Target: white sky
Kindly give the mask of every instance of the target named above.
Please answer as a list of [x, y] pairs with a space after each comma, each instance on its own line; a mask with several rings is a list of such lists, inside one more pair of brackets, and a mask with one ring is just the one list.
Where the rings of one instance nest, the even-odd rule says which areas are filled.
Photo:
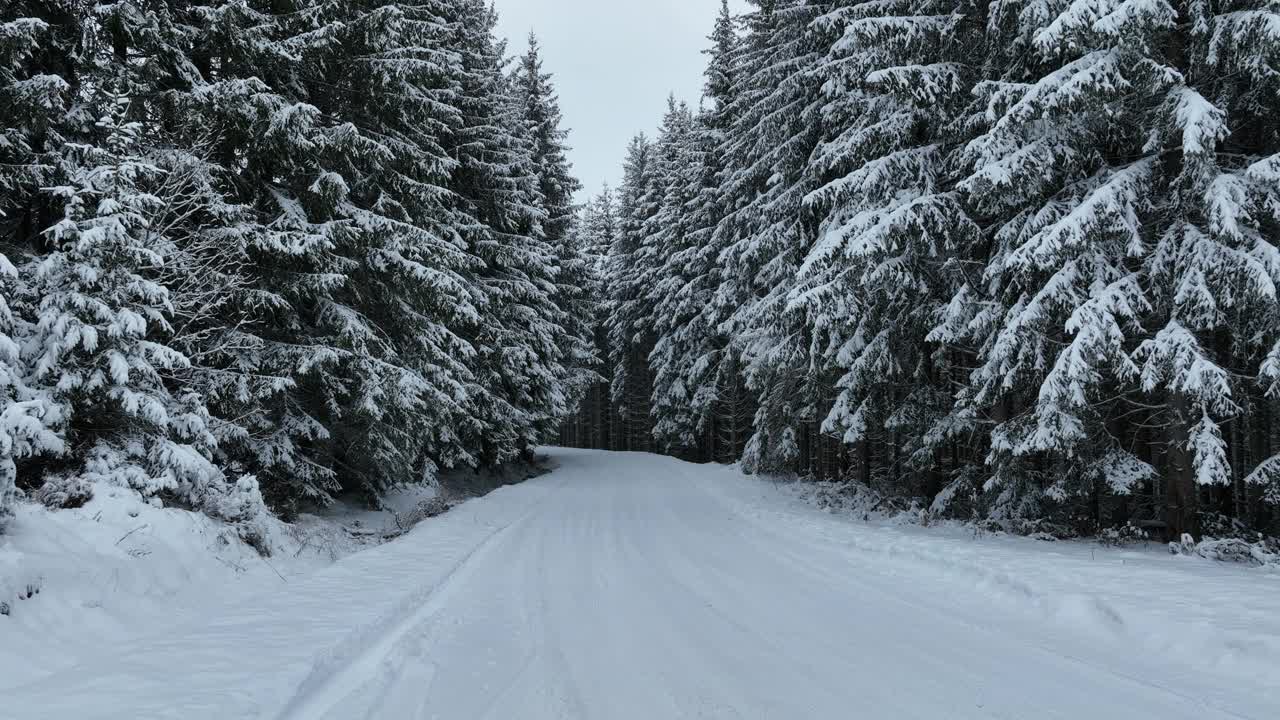
[[[670, 93], [696, 107], [701, 94], [706, 49], [721, 0], [495, 0], [500, 16], [498, 33], [511, 39], [509, 53], [518, 54], [526, 48], [525, 38], [531, 30], [537, 34], [543, 49], [544, 68], [554, 74], [566, 126], [570, 129], [571, 161], [585, 188], [579, 200], [595, 195], [604, 181], [616, 186], [621, 174], [621, 164], [628, 140], [640, 130], [652, 135], [665, 109], [666, 96]], [[744, 0], [730, 0], [735, 13], [747, 9]]]

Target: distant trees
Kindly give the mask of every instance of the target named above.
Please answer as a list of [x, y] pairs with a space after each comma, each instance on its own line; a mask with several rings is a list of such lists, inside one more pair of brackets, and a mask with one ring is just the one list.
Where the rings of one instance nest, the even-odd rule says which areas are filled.
[[724, 8], [711, 36], [704, 107], [697, 114], [672, 103], [655, 140], [637, 139], [630, 147], [604, 281], [614, 417], [623, 430], [608, 446], [662, 450], [702, 460], [741, 460], [747, 469], [853, 479], [882, 494], [915, 500], [934, 514], [987, 517], [1010, 524], [1046, 521], [1084, 533], [1131, 521], [1175, 534], [1224, 527], [1277, 531], [1279, 343], [1276, 284], [1280, 279], [1280, 125], [1274, 117], [1280, 44], [1275, 11], [1251, 0], [1214, 7], [1193, 3], [1067, 3], [1038, 11], [953, 0], [908, 5], [850, 0], [759, 0], [739, 19]]
[[268, 506], [287, 515], [303, 502], [326, 502], [340, 491], [379, 492], [396, 483], [430, 481], [441, 467], [490, 465], [518, 458], [557, 427], [589, 383], [595, 363], [583, 307], [594, 267], [572, 233], [575, 190], [551, 77], [542, 71], [536, 45], [509, 76], [492, 9], [481, 0], [226, 2], [219, 0], [149, 3], [8, 3], [0, 19], [0, 513], [18, 489], [107, 481], [247, 524]]

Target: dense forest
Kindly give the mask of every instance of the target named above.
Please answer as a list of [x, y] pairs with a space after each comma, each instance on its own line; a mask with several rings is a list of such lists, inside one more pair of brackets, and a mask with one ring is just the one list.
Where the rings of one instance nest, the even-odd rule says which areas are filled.
[[10, 0], [0, 19], [0, 512], [19, 492], [52, 506], [76, 505], [99, 480], [245, 524], [269, 509], [284, 516], [344, 493], [433, 480], [442, 469], [491, 467], [526, 458], [539, 442], [668, 453], [694, 461], [739, 462], [745, 470], [836, 481], [889, 505], [1022, 530], [1089, 534], [1126, 526], [1162, 535], [1280, 533], [1280, 17], [1270, 0], [1011, 0], [757, 0], [739, 17], [725, 3], [707, 42], [704, 98], [696, 109], [671, 99], [657, 133], [631, 141], [619, 185], [579, 205], [556, 91], [536, 44], [510, 59], [486, 0]]
[[724, 10], [710, 38], [704, 101], [697, 111], [672, 100], [657, 134], [630, 143], [622, 185], [588, 203], [577, 233], [596, 270], [596, 346], [603, 376], [560, 436], [571, 445], [669, 452], [695, 461], [741, 461], [745, 469], [839, 480], [891, 502], [915, 503], [929, 517], [950, 517], [1079, 534], [1127, 526], [1176, 538], [1181, 532], [1243, 535], [1280, 527], [1280, 121], [1280, 15], [1267, 0], [1052, 0], [1048, 2], [940, 0], [756, 0], [743, 18]]
[[431, 481], [442, 468], [490, 467], [528, 456], [534, 444], [557, 428], [590, 382], [591, 339], [579, 303], [588, 262], [570, 240], [576, 181], [570, 176], [557, 97], [536, 45], [512, 62], [494, 32], [496, 13], [484, 0], [122, 0], [11, 0], [0, 14], [0, 511], [20, 491], [51, 506], [76, 506], [99, 480], [133, 488], [154, 503], [175, 503], [250, 527], [269, 508], [287, 517], [303, 504], [323, 504], [342, 491], [376, 493], [398, 483]]

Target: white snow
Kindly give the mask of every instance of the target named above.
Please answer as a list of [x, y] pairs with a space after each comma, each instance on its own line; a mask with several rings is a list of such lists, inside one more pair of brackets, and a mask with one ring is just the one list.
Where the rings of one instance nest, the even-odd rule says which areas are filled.
[[[1280, 574], [1145, 550], [1108, 550], [1081, 543], [1043, 543], [852, 520], [814, 510], [787, 488], [719, 467], [697, 466], [651, 455], [552, 450], [558, 471], [463, 504], [401, 538], [232, 603], [205, 602], [152, 632], [83, 637], [77, 666], [21, 685], [0, 679], [2, 717], [81, 720], [93, 718], [277, 718], [281, 720], [548, 718], [948, 718], [1273, 719], [1280, 705]], [[0, 618], [0, 668], [43, 652], [36, 637], [12, 633], [15, 618]], [[32, 603], [62, 603], [47, 587]], [[181, 590], [169, 604], [194, 602]]]
[[[388, 493], [383, 511], [368, 510], [347, 501], [303, 517], [292, 525], [270, 520], [263, 525], [272, 555], [267, 559], [241, 541], [234, 527], [196, 512], [158, 507], [130, 489], [99, 482], [93, 485], [94, 497], [82, 508], [52, 512], [35, 503], [20, 504], [0, 539], [0, 602], [9, 604], [9, 616], [0, 616], [0, 697], [8, 687], [30, 683], [173, 626], [197, 624], [233, 603], [271, 594], [400, 529], [398, 523], [409, 523], [415, 505], [437, 494], [434, 487], [405, 488]], [[8, 710], [0, 703], [0, 720], [9, 720]]]

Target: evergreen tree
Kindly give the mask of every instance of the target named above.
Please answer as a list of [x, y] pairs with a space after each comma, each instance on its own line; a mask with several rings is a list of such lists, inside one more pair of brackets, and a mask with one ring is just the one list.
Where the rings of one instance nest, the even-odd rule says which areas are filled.
[[308, 185], [298, 188], [307, 214], [299, 223], [321, 225], [329, 248], [321, 271], [334, 281], [326, 295], [303, 307], [306, 321], [335, 359], [332, 369], [309, 376], [301, 387], [307, 407], [328, 429], [327, 459], [344, 485], [376, 492], [398, 481], [433, 479], [436, 466], [453, 464], [467, 456], [453, 430], [466, 398], [468, 346], [458, 331], [477, 317], [467, 273], [477, 264], [459, 233], [447, 200], [449, 175], [456, 163], [444, 147], [448, 132], [462, 122], [456, 104], [460, 69], [457, 54], [449, 50], [448, 3], [324, 2], [302, 15], [319, 28], [294, 39], [305, 64], [302, 80], [310, 103], [306, 110], [321, 126], [313, 166], [302, 171]]
[[594, 351], [592, 358], [595, 375], [579, 414], [588, 430], [581, 437], [582, 444], [591, 447], [614, 449], [617, 441], [616, 414], [611, 411], [610, 396], [613, 368], [610, 362], [609, 323], [611, 308], [609, 273], [610, 252], [617, 234], [617, 222], [612, 189], [606, 185], [595, 198], [583, 208], [579, 225], [580, 244], [589, 264], [585, 297], [590, 306], [586, 310]]
[[463, 230], [471, 250], [482, 262], [477, 279], [483, 310], [472, 327], [475, 383], [470, 392], [469, 405], [477, 464], [500, 463], [528, 453], [532, 445], [553, 428], [568, 411], [564, 351], [568, 344], [563, 311], [557, 304], [556, 249], [548, 240], [543, 228], [548, 216], [535, 161], [534, 124], [526, 118], [531, 99], [523, 92], [519, 73], [510, 79], [503, 75], [503, 47], [491, 35], [496, 18], [482, 3], [468, 3], [462, 24], [465, 72], [461, 99], [465, 119], [455, 138], [459, 163], [453, 182], [470, 220]]
[[212, 461], [216, 440], [209, 431], [208, 415], [199, 394], [170, 387], [172, 374], [188, 367], [191, 360], [164, 341], [173, 334], [173, 307], [168, 289], [154, 279], [167, 260], [156, 221], [164, 202], [149, 190], [162, 173], [138, 154], [139, 124], [127, 121], [128, 99], [101, 86], [90, 97], [102, 116], [95, 144], [68, 144], [62, 171], [68, 182], [50, 190], [64, 207], [64, 218], [45, 231], [52, 249], [23, 269], [32, 279], [32, 292], [38, 299], [34, 323], [22, 349], [33, 381], [44, 386], [59, 405], [73, 477], [126, 484], [148, 498], [166, 493], [231, 520], [253, 520], [262, 509], [256, 482], [249, 478], [232, 486]]
[[21, 346], [30, 329], [23, 303], [33, 297], [28, 278], [16, 268], [39, 243], [38, 229], [49, 215], [49, 205], [38, 191], [53, 180], [62, 120], [71, 84], [50, 61], [56, 50], [74, 43], [73, 18], [38, 3], [12, 3], [0, 20], [0, 521], [6, 515], [15, 493], [18, 476], [17, 461], [39, 454], [61, 454], [65, 448], [56, 428], [61, 424], [58, 407], [47, 395], [28, 386]]
[[199, 379], [207, 394], [225, 462], [257, 474], [269, 503], [289, 515], [303, 502], [327, 502], [342, 486], [331, 457], [327, 409], [316, 404], [311, 390], [336, 369], [343, 354], [317, 315], [346, 280], [345, 267], [335, 251], [343, 221], [336, 217], [331, 157], [322, 157], [332, 125], [309, 100], [304, 83], [308, 58], [299, 52], [314, 29], [313, 3], [238, 2], [210, 0], [194, 4], [188, 17], [191, 29], [190, 65], [196, 70], [189, 92], [159, 94], [166, 129], [179, 147], [207, 147], [204, 175], [228, 192], [229, 200], [245, 208], [248, 214], [231, 227], [213, 226], [228, 259], [242, 264], [240, 279], [214, 325], [228, 331], [219, 351], [206, 354]]
[[513, 90], [522, 108], [523, 137], [529, 138], [532, 144], [532, 161], [544, 210], [543, 233], [554, 254], [556, 271], [553, 278], [556, 286], [552, 297], [560, 313], [555, 323], [564, 329], [559, 342], [563, 377], [558, 382], [566, 388], [565, 408], [576, 407], [595, 376], [589, 367], [594, 363], [591, 332], [587, 321], [592, 310], [583, 293], [589, 270], [586, 256], [573, 229], [577, 211], [574, 202], [574, 194], [582, 188], [571, 172], [566, 141], [569, 132], [564, 127], [558, 98], [554, 91], [552, 74], [543, 71], [541, 52], [536, 36], [530, 34], [528, 45], [515, 74]]
[[608, 261], [609, 309], [609, 345], [612, 368], [611, 396], [620, 425], [615, 436], [615, 448], [630, 450], [645, 449], [650, 436], [649, 403], [652, 392], [647, 360], [652, 340], [643, 330], [647, 316], [645, 273], [647, 269], [643, 230], [646, 217], [643, 204], [653, 147], [647, 137], [641, 135], [632, 139], [627, 151], [622, 184], [619, 190], [617, 209], [617, 229]]
[[721, 277], [714, 234], [726, 211], [722, 189], [726, 170], [722, 150], [732, 124], [735, 87], [735, 62], [739, 40], [727, 1], [723, 2], [711, 39], [703, 96], [708, 106], [696, 116], [681, 153], [678, 176], [665, 201], [670, 224], [659, 224], [668, 237], [659, 241], [667, 251], [657, 315], [661, 336], [654, 351], [656, 433], [670, 442], [700, 449], [699, 456], [736, 458], [746, 433], [737, 400], [744, 394], [729, 339], [716, 326], [710, 308]]
[[[801, 461], [802, 441], [816, 438], [814, 422], [826, 401], [825, 380], [812, 373], [808, 355], [809, 339], [801, 317], [788, 308], [796, 270], [813, 240], [812, 228], [802, 212], [803, 199], [813, 190], [806, 163], [819, 141], [823, 100], [817, 72], [824, 48], [809, 31], [810, 24], [822, 14], [825, 4], [786, 0], [761, 0], [745, 19], [748, 30], [737, 60], [743, 80], [731, 107], [734, 123], [724, 151], [728, 169], [725, 184], [727, 213], [715, 231], [724, 273], [715, 301], [715, 325], [734, 336], [741, 349], [745, 376], [758, 401], [752, 437], [745, 449], [744, 466], [751, 471], [793, 468]], [[804, 459], [807, 471], [813, 456]]]
[[846, 3], [820, 19], [816, 27], [827, 29], [831, 49], [821, 69], [829, 104], [824, 108], [824, 140], [812, 157], [811, 168], [820, 186], [805, 199], [805, 209], [819, 218], [818, 238], [799, 270], [792, 306], [803, 311], [812, 330], [812, 354], [838, 377], [838, 394], [821, 428], [857, 448], [863, 465], [879, 457], [879, 467], [896, 489], [920, 483], [919, 494], [930, 496], [938, 491], [928, 473], [934, 448], [926, 445], [926, 433], [950, 407], [949, 391], [943, 384], [946, 360], [935, 356], [924, 340], [936, 314], [951, 292], [946, 263], [964, 256], [978, 233], [953, 189], [948, 169], [956, 112], [968, 101], [971, 78], [963, 60], [975, 43], [965, 35], [975, 29], [951, 2], [915, 4], [909, 13], [875, 3]]

